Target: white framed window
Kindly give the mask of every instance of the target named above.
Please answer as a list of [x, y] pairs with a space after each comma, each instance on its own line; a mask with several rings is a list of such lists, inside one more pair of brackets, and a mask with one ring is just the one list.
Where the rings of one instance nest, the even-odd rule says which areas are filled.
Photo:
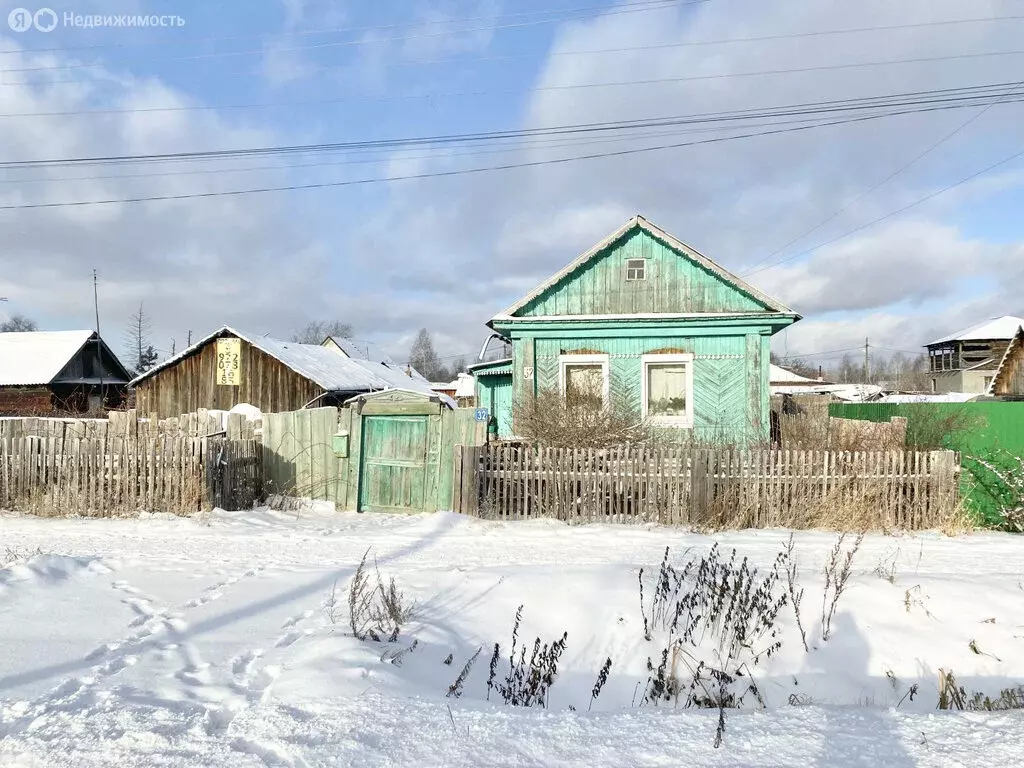
[[691, 428], [693, 424], [693, 355], [682, 353], [672, 354], [650, 354], [641, 356], [642, 374], [641, 391], [643, 416], [658, 424], [682, 428]]
[[598, 406], [607, 404], [609, 395], [609, 358], [607, 354], [564, 354], [559, 356], [559, 384], [561, 393], [573, 402], [592, 400]]
[[640, 281], [646, 279], [646, 259], [626, 259], [626, 281]]

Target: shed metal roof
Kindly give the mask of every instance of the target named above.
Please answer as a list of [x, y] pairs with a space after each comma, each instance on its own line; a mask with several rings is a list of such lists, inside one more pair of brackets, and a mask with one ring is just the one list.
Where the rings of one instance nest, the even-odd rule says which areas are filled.
[[1008, 315], [993, 318], [950, 335], [936, 340], [924, 346], [932, 346], [957, 341], [1011, 340], [1019, 327], [1024, 326], [1024, 318]]
[[360, 340], [355, 340], [334, 336], [330, 336], [325, 339], [324, 344], [329, 340], [350, 358], [360, 360], [368, 360], [386, 366], [391, 369], [399, 371], [404, 374], [406, 369], [410, 370], [411, 378], [416, 379], [423, 383], [427, 383], [427, 379], [410, 366], [403, 366], [396, 362], [380, 347], [371, 342]]
[[[86, 343], [96, 337], [93, 330], [72, 330], [68, 331], [41, 331], [0, 333], [0, 386], [23, 386], [42, 385], [51, 383]], [[108, 383], [113, 383], [113, 379], [107, 379]]]
[[280, 340], [268, 336], [248, 333], [227, 326], [223, 326], [173, 357], [161, 363], [132, 381], [132, 385], [136, 385], [194, 353], [201, 347], [220, 337], [232, 335], [244, 340], [326, 391], [333, 392], [359, 392], [398, 388], [431, 394], [429, 387], [397, 370], [369, 360], [347, 357], [328, 347]]

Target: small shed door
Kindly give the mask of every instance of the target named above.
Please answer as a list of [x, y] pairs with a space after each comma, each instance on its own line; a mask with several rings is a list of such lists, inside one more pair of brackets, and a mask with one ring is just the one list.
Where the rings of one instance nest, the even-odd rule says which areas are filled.
[[424, 415], [368, 415], [363, 418], [360, 458], [359, 510], [406, 510], [419, 511], [424, 509], [428, 439], [428, 417]]

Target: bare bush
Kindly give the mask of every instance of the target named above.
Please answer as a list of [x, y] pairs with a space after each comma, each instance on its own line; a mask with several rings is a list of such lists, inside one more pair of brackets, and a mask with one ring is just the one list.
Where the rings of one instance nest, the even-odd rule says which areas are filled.
[[831, 634], [831, 625], [838, 606], [839, 599], [846, 589], [852, 570], [852, 562], [863, 541], [863, 534], [858, 534], [851, 547], [843, 553], [843, 546], [847, 533], [842, 533], [838, 537], [836, 542], [824, 567], [825, 585], [823, 593], [822, 614], [822, 640], [827, 641]]
[[379, 570], [375, 565], [376, 582], [371, 578], [366, 562], [370, 549], [366, 550], [349, 585], [348, 598], [350, 628], [354, 637], [361, 640], [369, 639], [378, 642], [385, 639], [392, 643], [397, 641], [402, 626], [409, 622], [415, 612], [415, 605], [406, 602], [404, 595], [397, 587], [394, 577], [385, 584]]
[[516, 432], [521, 438], [541, 445], [553, 447], [600, 448], [620, 445], [649, 443], [655, 439], [655, 433], [649, 422], [641, 418], [636, 404], [623, 397], [614, 397], [607, 403], [598, 398], [562, 393], [556, 389], [543, 389], [535, 395], [520, 398], [515, 405]]
[[645, 638], [652, 640], [656, 629], [665, 640], [657, 665], [649, 656], [647, 666], [650, 673], [643, 697], [645, 703], [671, 702], [677, 706], [719, 709], [719, 721], [715, 742], [716, 747], [720, 745], [725, 732], [725, 709], [741, 707], [749, 693], [763, 706], [763, 699], [751, 673], [751, 668], [778, 651], [782, 644], [777, 615], [789, 597], [778, 585], [786, 553], [780, 553], [769, 571], [763, 576], [744, 558], [739, 561], [735, 550], [727, 557], [723, 557], [716, 543], [704, 556], [691, 559], [681, 567], [671, 566], [665, 553], [648, 609], [641, 597], [641, 609], [644, 614]]
[[785, 549], [785, 572], [789, 602], [793, 609], [797, 626], [805, 652], [810, 652], [801, 613], [801, 608], [804, 591], [804, 587], [798, 587], [799, 577], [799, 564], [796, 556], [794, 535], [791, 533]]
[[558, 663], [566, 647], [567, 633], [563, 633], [561, 638], [550, 643], [542, 643], [539, 637], [535, 640], [529, 658], [527, 658], [527, 646], [519, 643], [519, 632], [522, 616], [523, 606], [519, 606], [516, 612], [509, 655], [509, 670], [503, 681], [494, 682], [500, 652], [500, 648], [496, 643], [491, 663], [491, 671], [488, 683], [488, 694], [493, 686], [506, 704], [514, 706], [538, 706], [546, 708], [549, 703], [549, 691], [556, 681]]

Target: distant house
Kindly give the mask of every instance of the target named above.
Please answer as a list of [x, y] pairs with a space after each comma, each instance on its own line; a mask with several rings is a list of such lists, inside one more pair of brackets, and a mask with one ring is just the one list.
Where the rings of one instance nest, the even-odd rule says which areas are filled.
[[616, 399], [636, 404], [642, 416], [667, 429], [684, 430], [697, 437], [742, 442], [769, 438], [769, 338], [801, 317], [639, 215], [630, 221], [487, 323], [511, 344], [512, 358], [476, 364], [469, 368], [477, 380], [477, 406], [488, 408], [497, 422], [500, 437], [515, 434], [515, 404], [545, 389], [581, 393], [610, 402]]
[[82, 414], [101, 411], [103, 407], [116, 408], [122, 404], [131, 375], [105, 343], [91, 330], [0, 333], [0, 415], [43, 415]]
[[927, 344], [932, 393], [957, 392], [981, 394], [986, 393], [1014, 335], [1024, 323], [1024, 318], [1012, 316], [1003, 316], [989, 320]]
[[322, 343], [323, 346], [337, 350], [349, 358], [366, 360], [384, 365], [395, 370], [400, 370], [422, 383], [427, 383], [427, 379], [421, 374], [409, 365], [402, 366], [397, 363], [385, 352], [378, 346], [370, 342], [360, 340], [358, 341], [341, 337], [327, 336]]
[[780, 366], [770, 363], [769, 372], [769, 381], [771, 394], [802, 394], [815, 392], [821, 388], [831, 384], [827, 382], [822, 378], [811, 378], [803, 376]]
[[227, 410], [240, 403], [248, 403], [265, 412], [279, 412], [326, 405], [337, 405], [357, 395], [391, 389], [433, 394], [428, 385], [405, 374], [399, 367], [348, 356], [329, 346], [289, 342], [258, 334], [247, 333], [225, 326], [132, 381], [135, 390], [137, 410], [147, 415], [164, 418], [195, 411], [200, 408]]
[[989, 386], [986, 394], [1005, 399], [1024, 400], [1024, 324], [1015, 333], [1002, 358]]

